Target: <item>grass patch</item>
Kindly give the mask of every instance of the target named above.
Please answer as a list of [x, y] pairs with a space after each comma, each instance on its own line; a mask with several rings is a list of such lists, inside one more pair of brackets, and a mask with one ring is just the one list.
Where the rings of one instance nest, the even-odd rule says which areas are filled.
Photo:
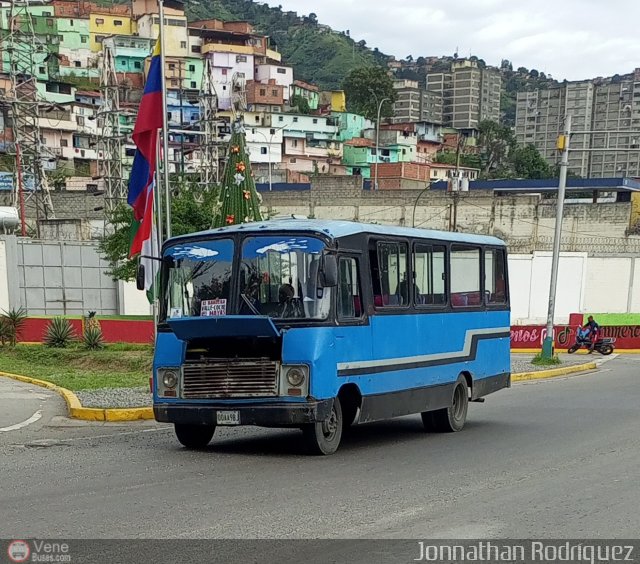
[[153, 351], [152, 346], [136, 345], [109, 345], [104, 349], [92, 351], [87, 350], [79, 343], [65, 349], [54, 349], [39, 345], [18, 345], [12, 348], [6, 347], [0, 348], [0, 370], [48, 381], [71, 390], [88, 390], [106, 388], [131, 387], [148, 386], [148, 379], [151, 374]]
[[562, 363], [560, 359], [557, 355], [552, 356], [551, 358], [543, 357], [542, 353], [538, 353], [531, 361], [532, 364], [538, 366], [556, 366]]

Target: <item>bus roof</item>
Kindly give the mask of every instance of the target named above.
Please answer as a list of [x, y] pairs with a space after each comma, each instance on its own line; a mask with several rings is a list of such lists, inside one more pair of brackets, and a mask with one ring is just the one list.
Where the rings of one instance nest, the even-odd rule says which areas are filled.
[[285, 219], [276, 219], [260, 222], [254, 222], [213, 229], [172, 238], [176, 240], [190, 239], [206, 236], [241, 233], [262, 233], [290, 231], [295, 232], [308, 232], [321, 233], [334, 239], [363, 233], [392, 236], [434, 239], [453, 242], [500, 246], [505, 246], [505, 242], [495, 237], [481, 235], [403, 227], [362, 223], [342, 220], [319, 220], [287, 218]]

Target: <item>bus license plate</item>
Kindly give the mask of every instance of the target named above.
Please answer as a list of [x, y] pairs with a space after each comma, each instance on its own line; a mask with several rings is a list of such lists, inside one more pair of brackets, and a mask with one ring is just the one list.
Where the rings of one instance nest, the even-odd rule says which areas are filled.
[[240, 411], [217, 411], [217, 425], [240, 425]]

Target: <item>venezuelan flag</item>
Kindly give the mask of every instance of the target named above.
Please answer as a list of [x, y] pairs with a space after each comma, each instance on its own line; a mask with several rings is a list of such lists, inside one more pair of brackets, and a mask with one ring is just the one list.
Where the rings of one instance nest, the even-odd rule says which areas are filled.
[[155, 173], [157, 165], [158, 133], [163, 126], [162, 77], [160, 41], [158, 40], [153, 52], [151, 62], [132, 137], [136, 147], [136, 151], [129, 180], [128, 191], [128, 203], [134, 210], [134, 222], [132, 226], [132, 239], [129, 256], [133, 257], [143, 251], [143, 247], [150, 246], [153, 239], [155, 229], [153, 217]]

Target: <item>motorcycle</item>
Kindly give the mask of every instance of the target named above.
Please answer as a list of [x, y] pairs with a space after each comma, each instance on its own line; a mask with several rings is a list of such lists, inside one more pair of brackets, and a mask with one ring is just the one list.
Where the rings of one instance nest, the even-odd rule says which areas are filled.
[[[579, 328], [576, 335], [576, 342], [566, 351], [570, 354], [574, 353], [582, 348], [591, 348], [592, 342], [588, 336], [588, 330]], [[614, 351], [614, 347], [615, 339], [611, 338], [601, 338], [596, 341], [593, 350], [598, 352], [603, 355], [611, 355]]]

